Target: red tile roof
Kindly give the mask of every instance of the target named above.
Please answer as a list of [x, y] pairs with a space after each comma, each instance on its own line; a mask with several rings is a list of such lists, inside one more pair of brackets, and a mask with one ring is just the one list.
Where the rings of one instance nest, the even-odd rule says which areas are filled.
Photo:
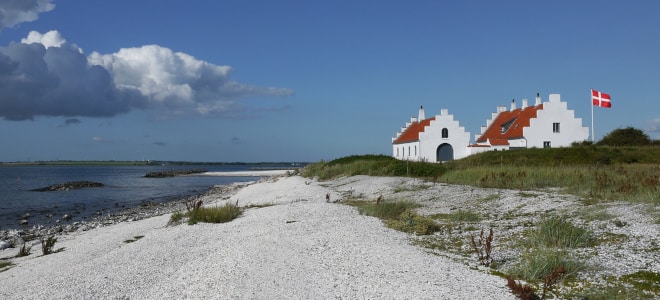
[[435, 120], [435, 117], [433, 117], [420, 121], [422, 122], [414, 122], [392, 143], [395, 144], [406, 143], [420, 140], [419, 139], [419, 133], [424, 131], [425, 127], [429, 126], [431, 121]]
[[[508, 140], [515, 139], [523, 137], [523, 128], [528, 127], [532, 118], [536, 118], [538, 110], [542, 110], [544, 105], [540, 104], [540, 105], [517, 109], [510, 111], [502, 111], [476, 142], [479, 143], [483, 143], [489, 141], [491, 145], [508, 145]], [[506, 127], [506, 131], [502, 132], [502, 126]]]

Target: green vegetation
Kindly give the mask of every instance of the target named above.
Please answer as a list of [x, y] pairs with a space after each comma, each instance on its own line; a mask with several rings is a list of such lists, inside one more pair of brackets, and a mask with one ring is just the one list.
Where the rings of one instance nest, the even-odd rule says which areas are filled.
[[47, 238], [41, 237], [40, 239], [42, 247], [42, 254], [44, 255], [48, 255], [54, 253], [59, 252], [63, 250], [63, 248], [57, 249], [59, 250], [54, 250], [54, 246], [58, 239], [53, 236], [48, 236]]
[[477, 222], [481, 221], [482, 218], [479, 214], [472, 211], [466, 210], [458, 210], [458, 211], [448, 214], [447, 217], [451, 222]]
[[170, 218], [170, 224], [180, 224], [186, 217], [188, 225], [193, 225], [200, 222], [209, 223], [224, 223], [229, 222], [240, 216], [242, 213], [242, 209], [236, 204], [227, 203], [223, 206], [205, 207], [196, 207], [184, 213], [178, 212], [173, 213]]
[[537, 282], [544, 279], [547, 275], [553, 272], [557, 268], [562, 267], [565, 269], [564, 278], [568, 277], [572, 278], [580, 271], [586, 268], [585, 264], [569, 252], [565, 250], [561, 250], [549, 248], [536, 248], [522, 254], [521, 259], [517, 266], [509, 270], [511, 274], [528, 282]]
[[344, 176], [364, 175], [379, 176], [410, 176], [448, 183], [473, 185], [479, 187], [529, 190], [558, 187], [567, 192], [588, 198], [593, 204], [600, 201], [621, 200], [639, 203], [660, 203], [660, 147], [655, 146], [621, 147], [580, 145], [568, 148], [525, 149], [519, 150], [485, 152], [445, 164], [403, 161], [382, 155], [349, 156], [328, 162], [321, 162], [308, 165], [303, 171], [303, 177], [318, 177], [321, 181]]
[[641, 130], [631, 127], [626, 127], [628, 128], [614, 130], [605, 136], [596, 144], [601, 145], [624, 146], [640, 146], [651, 145], [651, 139]]
[[357, 207], [360, 214], [376, 217], [382, 219], [388, 227], [397, 230], [418, 235], [429, 235], [441, 229], [431, 218], [427, 217], [421, 216], [413, 211], [420, 205], [409, 201], [378, 202], [356, 201], [348, 201], [346, 203]]
[[327, 180], [343, 176], [365, 175], [378, 176], [407, 176], [425, 178], [436, 178], [443, 174], [446, 170], [445, 165], [420, 162], [404, 161], [398, 160], [392, 157], [383, 155], [365, 155], [361, 156], [350, 156], [338, 159], [328, 162], [321, 162], [308, 165], [303, 171], [302, 175], [308, 177], [317, 177], [321, 180]]
[[531, 246], [536, 247], [572, 248], [587, 247], [593, 246], [595, 240], [591, 232], [582, 228], [577, 227], [567, 220], [563, 218], [553, 217], [541, 221], [536, 230], [532, 231], [529, 235], [527, 243]]
[[11, 262], [5, 261], [0, 261], [0, 272], [4, 271], [9, 268], [9, 267], [13, 265]]

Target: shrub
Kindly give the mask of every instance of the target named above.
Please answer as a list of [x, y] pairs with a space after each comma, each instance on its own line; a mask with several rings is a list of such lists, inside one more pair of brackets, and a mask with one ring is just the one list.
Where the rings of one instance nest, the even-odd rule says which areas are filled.
[[651, 144], [651, 139], [642, 130], [632, 127], [628, 127], [623, 129], [616, 129], [604, 136], [597, 144], [600, 145], [623, 146], [642, 146]]
[[40, 239], [42, 247], [42, 254], [44, 255], [48, 255], [50, 254], [59, 252], [63, 250], [65, 248], [61, 248], [55, 251], [53, 250], [54, 246], [58, 239], [53, 236], [48, 236], [50, 237], [46, 238], [41, 237]]

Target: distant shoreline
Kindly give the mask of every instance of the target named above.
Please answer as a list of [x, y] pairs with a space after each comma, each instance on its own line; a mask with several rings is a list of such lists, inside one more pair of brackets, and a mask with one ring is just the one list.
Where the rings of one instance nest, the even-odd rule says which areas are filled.
[[176, 166], [199, 165], [248, 166], [255, 166], [255, 169], [263, 170], [288, 168], [293, 169], [304, 167], [306, 165], [310, 162], [198, 162], [176, 161], [115, 161], [111, 160], [107, 161], [64, 161], [45, 161], [23, 162], [6, 162], [0, 161], [0, 167], [5, 166], [81, 166], [147, 166], [151, 165], [156, 166]]

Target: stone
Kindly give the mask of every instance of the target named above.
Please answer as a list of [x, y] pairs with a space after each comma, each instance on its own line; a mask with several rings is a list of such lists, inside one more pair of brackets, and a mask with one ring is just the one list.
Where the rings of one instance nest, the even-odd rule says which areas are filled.
[[0, 250], [3, 250], [9, 248], [11, 245], [11, 243], [7, 241], [0, 241]]

